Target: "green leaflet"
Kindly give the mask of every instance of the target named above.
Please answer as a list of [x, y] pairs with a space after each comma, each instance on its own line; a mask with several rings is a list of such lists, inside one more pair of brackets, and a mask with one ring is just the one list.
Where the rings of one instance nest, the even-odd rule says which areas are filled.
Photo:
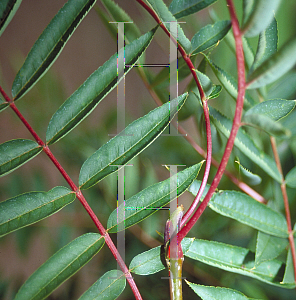
[[261, 264], [262, 262], [272, 260], [278, 257], [288, 244], [288, 240], [286, 239], [271, 236], [259, 231], [257, 236], [256, 251], [255, 260], [255, 264], [256, 266]]
[[209, 6], [218, 0], [173, 0], [170, 5], [169, 9], [174, 16], [178, 19], [188, 15], [193, 14]]
[[4, 0], [0, 1], [0, 37], [12, 19], [19, 7], [22, 1], [23, 0]]
[[[246, 194], [235, 191], [221, 190], [213, 195], [208, 205], [211, 209], [220, 214], [238, 221], [251, 227], [271, 235], [283, 238], [288, 237], [286, 221], [284, 216], [263, 204], [258, 202]], [[195, 197], [199, 189], [201, 181], [195, 180], [187, 191], [191, 192]], [[209, 188], [208, 184], [203, 192], [202, 199], [204, 198]]]
[[3, 100], [1, 96], [0, 97], [0, 111], [4, 110], [7, 106], [8, 108], [9, 103]]
[[[244, 57], [246, 68], [249, 69], [253, 63], [254, 59], [254, 54], [251, 46], [246, 38], [242, 36], [242, 40], [244, 53]], [[234, 37], [232, 31], [229, 31], [229, 35], [228, 33], [225, 37], [225, 42], [226, 42], [233, 53], [236, 54], [236, 49]], [[214, 10], [210, 10], [210, 13], [211, 19], [215, 21], [216, 22], [220, 20]]]
[[[273, 159], [256, 147], [256, 146], [250, 137], [240, 128], [237, 134], [234, 145], [261, 168], [269, 175], [280, 183], [281, 181], [281, 176], [279, 172]], [[228, 138], [229, 137], [232, 125], [232, 121], [224, 116], [219, 112], [213, 108], [209, 107], [210, 112], [213, 122], [218, 129]]]
[[282, 119], [292, 112], [295, 107], [296, 103], [296, 100], [271, 99], [273, 100], [268, 100], [260, 103], [254, 106], [245, 113], [243, 117], [243, 122], [247, 116], [259, 114], [260, 115], [264, 115], [270, 118], [275, 121], [278, 121]]
[[[162, 252], [161, 246], [159, 246], [139, 254], [133, 258], [129, 266], [129, 270], [133, 273], [140, 275], [147, 275], [154, 274], [161, 271], [162, 270], [166, 267], [163, 263], [164, 257], [164, 252]], [[183, 252], [183, 254], [187, 252], [190, 246], [194, 240], [193, 238], [184, 238], [181, 243]], [[163, 257], [163, 261], [162, 259], [161, 257]]]
[[259, 114], [252, 114], [244, 117], [243, 122], [244, 120], [244, 126], [246, 125], [253, 126], [259, 129], [264, 131], [270, 135], [281, 138], [287, 138], [291, 137], [291, 131], [286, 128], [280, 123], [277, 122], [265, 115]]
[[193, 37], [191, 41], [192, 47], [191, 55], [194, 55], [204, 51], [209, 48], [215, 45], [224, 38], [225, 35], [227, 34], [231, 27], [231, 22], [227, 20], [223, 21], [219, 21], [213, 24], [211, 24], [207, 25], [199, 30]]
[[36, 83], [48, 70], [57, 58], [77, 27], [95, 3], [97, 0], [69, 0], [59, 11], [40, 36], [30, 51], [23, 65], [16, 76], [12, 88], [12, 95], [15, 101], [20, 98], [33, 87]]
[[275, 236], [279, 237], [284, 238], [288, 237], [287, 226], [286, 221], [283, 215], [275, 211], [263, 204], [255, 200], [251, 197], [246, 194], [240, 192], [234, 191], [221, 191], [213, 197], [209, 203], [209, 207], [220, 214], [236, 220], [242, 223], [266, 233]]
[[34, 300], [45, 299], [46, 297], [66, 280], [73, 275], [95, 255], [98, 253], [104, 244], [104, 239], [100, 234], [94, 233], [87, 233], [77, 238], [61, 249], [51, 257], [40, 267], [35, 271], [23, 285], [18, 292], [14, 300]]
[[122, 293], [125, 288], [126, 284], [126, 280], [124, 274], [119, 270], [112, 270], [107, 272], [102, 276], [78, 299], [81, 300], [112, 300], [116, 299]]
[[191, 43], [185, 35], [182, 29], [179, 24], [177, 24], [176, 31], [175, 30], [172, 24], [176, 23], [177, 20], [169, 10], [163, 1], [164, 0], [147, 0], [147, 1], [151, 6], [157, 14], [160, 19], [163, 23], [172, 36], [179, 42], [184, 49], [185, 49], [186, 53], [190, 53], [191, 49]]
[[247, 88], [252, 89], [261, 87], [273, 82], [289, 71], [293, 67], [296, 62], [296, 39], [288, 41], [284, 46], [282, 46], [280, 50], [272, 55], [269, 59], [265, 61], [247, 77]]
[[257, 35], [266, 29], [270, 23], [271, 23], [275, 13], [278, 8], [281, 1], [282, 0], [255, 0], [254, 3], [252, 10], [248, 14], [248, 19], [246, 20], [244, 25], [242, 29], [246, 37], [253, 37]]
[[234, 300], [249, 300], [247, 299], [253, 300], [257, 300], [253, 298], [252, 299], [247, 297], [243, 294], [242, 293], [232, 289], [221, 287], [209, 286], [205, 286], [197, 284], [192, 283], [185, 280], [186, 282], [198, 296], [200, 296], [202, 300], [219, 300], [223, 299]]
[[[112, 17], [115, 22], [133, 22], [125, 24], [125, 29], [124, 33], [129, 42], [131, 42], [140, 36], [141, 36], [141, 32], [137, 26], [126, 12], [117, 4], [114, 1], [110, 0], [101, 0], [101, 1]], [[117, 35], [115, 35], [115, 38], [117, 38]], [[110, 23], [109, 26], [111, 25]]]
[[42, 151], [42, 147], [41, 147], [35, 142], [31, 140], [23, 139], [16, 139], [14, 140], [8, 141], [0, 145], [0, 176], [3, 176], [11, 172], [15, 169], [19, 167], [34, 157]]
[[70, 203], [74, 201], [75, 197], [75, 193], [65, 187], [56, 187], [48, 192], [32, 192], [23, 194], [7, 200], [0, 203], [0, 236], [4, 235], [21, 228], [37, 222], [55, 213]]
[[264, 262], [255, 268], [254, 254], [245, 248], [219, 243], [214, 241], [210, 241], [195, 239], [188, 250], [184, 255], [190, 258], [218, 268], [238, 274], [248, 276], [272, 285], [279, 286], [283, 288], [294, 288], [296, 284], [289, 283], [285, 284], [281, 283], [282, 279], [278, 276], [278, 272], [282, 265], [282, 262], [275, 260]]
[[[108, 93], [116, 87], [118, 83], [117, 66], [117, 53], [116, 53], [90, 76], [62, 105], [56, 112], [51, 119], [46, 132], [46, 139], [48, 144], [52, 144], [67, 134], [81, 122], [96, 106]], [[147, 48], [153, 37], [156, 30], [155, 29], [145, 34], [125, 47], [125, 64], [129, 65], [133, 65]], [[131, 67], [125, 70], [125, 75], [131, 68]]]
[[257, 50], [253, 64], [251, 68], [250, 69], [250, 73], [265, 61], [272, 55], [277, 52], [278, 42], [278, 35], [277, 22], [275, 18], [273, 18], [273, 19], [269, 26], [268, 26], [264, 32], [260, 33], [258, 43]]
[[79, 185], [82, 190], [90, 187], [108, 175], [118, 170], [118, 166], [126, 164], [131, 159], [142, 151], [160, 135], [168, 125], [170, 123], [171, 119], [182, 106], [186, 100], [187, 94], [183, 94], [177, 98], [153, 110], [143, 117], [136, 120], [126, 127], [124, 131], [112, 139], [104, 145], [85, 161], [81, 169], [79, 177]]
[[[236, 100], [237, 98], [238, 92], [237, 81], [228, 73], [224, 70], [219, 67], [214, 63], [207, 57], [206, 58], [216, 76], [222, 85], [232, 98]], [[244, 106], [253, 107], [256, 103], [252, 97], [246, 91], [245, 96]]]
[[296, 188], [296, 167], [293, 167], [288, 173], [285, 178], [285, 182], [287, 185], [288, 186], [292, 188]]
[[[122, 230], [127, 228], [141, 221], [157, 211], [175, 199], [171, 199], [171, 194], [179, 196], [189, 187], [200, 171], [203, 162], [192, 166], [174, 175], [170, 178], [161, 182], [159, 182], [143, 190], [125, 201], [124, 205], [119, 206], [119, 208], [114, 210], [109, 217], [107, 224], [108, 231], [113, 233], [118, 231], [118, 227]], [[118, 211], [123, 211], [124, 215], [121, 221], [118, 222]], [[172, 185], [176, 189], [170, 190]]]
[[296, 93], [296, 73], [295, 71], [291, 71], [282, 77], [270, 86], [269, 90], [268, 88], [266, 99], [274, 99], [278, 98], [285, 99], [290, 99], [288, 100], [294, 99], [294, 97]]
[[257, 185], [261, 183], [262, 179], [259, 175], [253, 173], [249, 170], [242, 166], [239, 160], [238, 160], [236, 161], [235, 162], [235, 166], [237, 167], [239, 174], [240, 178], [242, 178], [245, 183], [251, 185]]

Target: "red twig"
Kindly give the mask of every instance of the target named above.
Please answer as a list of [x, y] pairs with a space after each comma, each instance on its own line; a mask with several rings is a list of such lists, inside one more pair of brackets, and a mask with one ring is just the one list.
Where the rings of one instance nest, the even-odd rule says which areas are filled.
[[79, 200], [93, 221], [95, 225], [98, 229], [100, 233], [105, 239], [106, 243], [116, 260], [119, 266], [123, 272], [137, 300], [142, 300], [141, 295], [134, 281], [132, 276], [119, 253], [108, 233], [95, 214], [89, 205], [82, 193], [72, 180], [52, 153], [48, 146], [43, 142], [24, 117], [20, 112], [15, 105], [14, 101], [10, 99], [4, 91], [0, 85], [0, 91], [3, 96], [10, 106], [33, 136], [37, 142], [43, 149], [44, 151], [54, 164], [60, 172], [76, 195]]
[[276, 141], [274, 137], [270, 137], [272, 149], [277, 167], [281, 175], [282, 179], [281, 185], [281, 189], [283, 197], [284, 204], [286, 217], [287, 227], [288, 232], [289, 236], [288, 235], [289, 243], [291, 248], [291, 252], [292, 256], [294, 273], [294, 280], [296, 285], [296, 257], [295, 246], [292, 227], [291, 220], [290, 210], [289, 206], [288, 197], [286, 189], [286, 185], [284, 179], [282, 168], [281, 164], [276, 145]]
[[240, 30], [238, 21], [236, 15], [233, 2], [232, 0], [227, 0], [227, 1], [232, 23], [232, 28], [234, 35], [236, 47], [236, 55], [238, 78], [238, 92], [236, 108], [232, 127], [231, 132], [229, 138], [227, 142], [226, 148], [219, 166], [216, 174], [210, 187], [208, 192], [203, 201], [198, 208], [194, 214], [191, 218], [181, 230], [178, 235], [180, 240], [185, 237], [194, 225], [201, 215], [205, 209], [220, 181], [224, 172], [229, 158], [234, 145], [235, 138], [239, 128], [242, 114], [246, 83], [245, 79], [244, 56], [242, 42], [242, 38]]

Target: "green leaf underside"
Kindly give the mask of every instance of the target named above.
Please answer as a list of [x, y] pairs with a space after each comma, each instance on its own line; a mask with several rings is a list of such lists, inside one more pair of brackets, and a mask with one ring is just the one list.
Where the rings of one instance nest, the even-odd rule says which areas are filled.
[[256, 249], [255, 262], [256, 266], [261, 264], [262, 262], [272, 260], [278, 257], [288, 244], [288, 240], [268, 235], [264, 233], [259, 231], [257, 237]]
[[[222, 287], [206, 286], [201, 285], [192, 283], [185, 280], [186, 282], [198, 296], [200, 296], [202, 300], [219, 300], [223, 299], [232, 300], [245, 300], [252, 299], [247, 297], [243, 294], [242, 293], [232, 289]], [[253, 299], [251, 300], [257, 300], [255, 299], [251, 298]]]
[[295, 108], [296, 102], [295, 100], [271, 99], [273, 100], [268, 100], [260, 103], [256, 105], [247, 111], [244, 116], [243, 119], [247, 116], [255, 114], [265, 115], [275, 121], [278, 121], [285, 117]]
[[12, 19], [19, 7], [22, 1], [23, 0], [4, 0], [0, 1], [0, 37]]
[[254, 6], [249, 16], [248, 20], [246, 20], [245, 25], [244, 25], [242, 30], [243, 30], [246, 37], [253, 37], [264, 31], [268, 26], [271, 23], [276, 11], [280, 4], [281, 0], [257, 0], [254, 2]]
[[172, 118], [182, 106], [187, 98], [187, 94], [183, 94], [177, 98], [153, 110], [143, 117], [136, 120], [126, 127], [124, 131], [112, 139], [100, 148], [91, 156], [85, 161], [81, 169], [79, 177], [79, 185], [82, 190], [90, 187], [108, 175], [118, 170], [118, 166], [124, 165], [131, 159], [142, 151], [151, 143], [163, 132], [170, 122]]
[[151, 6], [165, 26], [170, 33], [181, 45], [184, 49], [185, 49], [186, 53], [190, 53], [191, 49], [191, 43], [185, 35], [182, 29], [179, 24], [177, 24], [176, 29], [176, 31], [171, 29], [172, 25], [172, 24], [176, 24], [176, 19], [170, 11], [163, 1], [153, 0], [147, 0], [147, 1]]
[[0, 145], [0, 176], [3, 176], [11, 172], [15, 169], [19, 167], [34, 157], [43, 150], [35, 141], [24, 139], [17, 139], [15, 140], [8, 141]]
[[111, 0], [101, 0], [107, 10], [112, 17], [113, 21], [120, 22], [133, 22], [125, 24], [125, 30], [124, 32], [125, 36], [128, 40], [130, 42], [141, 36], [141, 32], [137, 26], [130, 17], [118, 4]]
[[7, 200], [0, 203], [0, 236], [4, 235], [21, 228], [37, 222], [55, 213], [70, 203], [74, 201], [75, 197], [75, 193], [65, 187], [56, 187], [48, 192], [32, 192], [23, 194]]
[[261, 203], [255, 200], [251, 197], [243, 193], [235, 191], [221, 191], [214, 196], [209, 203], [209, 207], [220, 214], [236, 220], [249, 226], [271, 235], [284, 238], [288, 237], [287, 226], [284, 216]]
[[209, 6], [218, 0], [173, 0], [170, 5], [169, 9], [174, 16], [178, 19], [188, 15], [193, 14]]
[[[175, 195], [179, 196], [189, 187], [200, 171], [203, 162], [192, 166], [174, 175], [168, 179], [148, 187], [125, 201], [125, 205], [119, 206], [118, 211], [116, 208], [110, 215], [107, 224], [108, 231], [112, 233], [117, 232], [119, 226], [119, 230], [123, 230], [141, 221], [156, 212], [169, 203], [174, 200], [172, 196]], [[118, 212], [123, 211], [122, 221], [118, 220]], [[171, 185], [175, 188], [171, 190]]]
[[[141, 253], [133, 258], [130, 264], [129, 269], [132, 273], [134, 273], [138, 275], [149, 275], [154, 274], [161, 271], [161, 270], [165, 269], [165, 265], [163, 263], [160, 256], [165, 254], [161, 252], [161, 246], [158, 246], [142, 253]], [[182, 247], [183, 253], [186, 253], [194, 240], [194, 238], [184, 238], [181, 243]]]
[[296, 38], [286, 43], [279, 51], [272, 55], [269, 59], [265, 61], [247, 77], [247, 88], [252, 89], [261, 87], [273, 82], [289, 71], [296, 63]]
[[[232, 76], [223, 69], [222, 69], [215, 64], [208, 58], [207, 59], [213, 71], [218, 79], [222, 85], [232, 98], [236, 100], [237, 98], [238, 93], [237, 82]], [[250, 107], [254, 106], [256, 103], [254, 99], [252, 98], [248, 92], [246, 92], [245, 95], [245, 100], [244, 104]]]
[[221, 269], [238, 274], [248, 276], [273, 285], [291, 289], [295, 287], [295, 284], [282, 284], [280, 279], [277, 275], [282, 265], [282, 262], [275, 260], [264, 262], [258, 266], [255, 267], [254, 254], [245, 248], [225, 244], [213, 241], [210, 241], [195, 239], [188, 250], [184, 255], [190, 258]]
[[270, 87], [267, 92], [266, 100], [267, 99], [275, 99], [279, 98], [284, 99], [290, 99], [288, 100], [294, 99], [294, 97], [296, 93], [296, 71], [292, 69], [292, 71], [283, 76], [273, 84]]
[[245, 125], [253, 126], [259, 129], [264, 131], [270, 135], [281, 138], [287, 138], [291, 136], [291, 131], [284, 127], [282, 124], [275, 121], [265, 115], [259, 114], [252, 114], [244, 117], [244, 121]]
[[211, 24], [207, 25], [199, 30], [193, 37], [191, 43], [192, 45], [192, 49], [191, 54], [193, 55], [202, 52], [216, 44], [227, 34], [231, 27], [231, 22], [227, 20], [223, 21], [219, 21], [215, 23], [212, 26]]
[[100, 234], [94, 233], [87, 233], [77, 238], [61, 249], [51, 257], [40, 267], [33, 273], [20, 289], [15, 298], [15, 300], [31, 300], [44, 299], [54, 290], [66, 280], [73, 275], [96, 254], [97, 254], [104, 244], [104, 239]]
[[278, 36], [277, 23], [275, 19], [275, 17], [272, 22], [270, 24], [266, 29], [266, 30], [259, 35], [257, 50], [253, 64], [250, 70], [250, 73], [265, 61], [270, 58], [273, 54], [277, 52], [278, 40]]
[[[281, 176], [279, 172], [273, 159], [263, 152], [258, 148], [256, 146], [250, 137], [240, 128], [237, 134], [234, 145], [261, 168], [269, 175], [281, 184]], [[210, 112], [213, 122], [218, 129], [228, 138], [232, 127], [232, 121], [224, 116], [219, 112], [213, 108], [209, 107]]]
[[125, 288], [126, 284], [126, 280], [124, 274], [119, 270], [112, 270], [107, 272], [96, 281], [79, 299], [80, 300], [112, 300], [116, 299], [122, 293]]
[[69, 0], [59, 11], [37, 40], [29, 53], [23, 65], [16, 76], [12, 88], [12, 95], [15, 101], [20, 98], [33, 87], [36, 82], [45, 74], [57, 58], [77, 27], [95, 3], [97, 0]]
[[257, 185], [261, 183], [262, 179], [259, 175], [253, 173], [249, 170], [247, 169], [243, 166], [241, 164], [239, 161], [235, 161], [236, 165], [237, 163], [239, 173], [241, 178], [242, 178], [244, 182], [250, 185]]
[[292, 188], [296, 188], [296, 167], [293, 167], [288, 173], [285, 178], [285, 181], [288, 186]]
[[[56, 112], [51, 119], [47, 129], [46, 138], [48, 144], [52, 144], [67, 134], [81, 122], [96, 106], [108, 93], [116, 87], [118, 83], [117, 66], [117, 53], [116, 53], [90, 76], [62, 105]], [[125, 46], [125, 65], [134, 65], [138, 59], [148, 46], [152, 39], [156, 29], [150, 31], [131, 43]], [[130, 69], [132, 68], [130, 67], [125, 70], [125, 76]]]

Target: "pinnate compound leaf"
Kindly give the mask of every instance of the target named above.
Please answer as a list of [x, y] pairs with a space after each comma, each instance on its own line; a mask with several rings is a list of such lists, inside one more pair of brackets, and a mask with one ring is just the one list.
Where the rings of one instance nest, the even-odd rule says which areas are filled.
[[250, 73], [265, 61], [270, 58], [273, 54], [277, 52], [278, 42], [278, 35], [277, 22], [275, 18], [274, 17], [272, 21], [270, 24], [266, 29], [264, 32], [260, 33], [258, 42], [257, 51], [255, 57], [254, 62], [250, 70]]
[[0, 237], [21, 228], [37, 222], [55, 213], [70, 203], [74, 201], [75, 197], [75, 193], [65, 187], [56, 187], [48, 192], [32, 192], [23, 194], [7, 200], [0, 203]]
[[147, 1], [151, 6], [165, 26], [170, 33], [181, 45], [184, 49], [185, 49], [186, 53], [190, 53], [191, 49], [191, 43], [185, 35], [182, 29], [178, 23], [175, 29], [175, 25], [177, 20], [176, 19], [162, 0], [147, 0]]
[[[174, 175], [168, 179], [148, 187], [125, 201], [124, 207], [122, 204], [110, 214], [107, 224], [108, 231], [112, 233], [125, 229], [141, 221], [157, 211], [162, 207], [173, 201], [174, 196], [179, 196], [189, 187], [198, 174], [201, 168], [203, 162], [192, 166]], [[124, 211], [124, 216], [119, 221], [119, 212]]]
[[[117, 64], [117, 53], [116, 53], [90, 76], [62, 105], [56, 112], [51, 119], [46, 132], [46, 139], [48, 144], [52, 144], [67, 134], [81, 122], [96, 106], [106, 95], [118, 85]], [[150, 31], [131, 43], [125, 46], [125, 64], [129, 65], [133, 65], [143, 53], [145, 51], [152, 39], [156, 30], [155, 28], [154, 30]], [[125, 70], [125, 74], [132, 68], [130, 67]]]
[[287, 185], [288, 186], [292, 188], [296, 188], [296, 167], [293, 167], [288, 173], [285, 178], [285, 181]]
[[[240, 128], [237, 134], [234, 145], [241, 151], [261, 168], [269, 175], [281, 184], [281, 176], [273, 159], [269, 156], [257, 148], [252, 139], [246, 134], [244, 130]], [[210, 112], [213, 122], [218, 129], [228, 138], [232, 127], [232, 121], [224, 116], [219, 112], [213, 108], [209, 107]]]
[[255, 200], [251, 197], [246, 194], [236, 191], [221, 191], [213, 197], [209, 203], [210, 208], [218, 213], [228, 217], [236, 220], [253, 228], [257, 229], [268, 234], [279, 237], [284, 238], [288, 237], [287, 226], [284, 216], [261, 203]]
[[85, 161], [81, 169], [79, 177], [79, 185], [82, 190], [90, 187], [108, 175], [118, 170], [118, 166], [124, 165], [135, 156], [139, 154], [142, 151], [160, 135], [168, 125], [171, 119], [182, 106], [187, 98], [187, 94], [185, 93], [177, 98], [153, 110], [143, 117], [136, 120], [126, 127], [124, 131], [115, 137], [113, 138], [99, 149]]
[[255, 260], [255, 264], [256, 266], [261, 264], [262, 262], [272, 260], [278, 257], [288, 244], [288, 240], [286, 239], [276, 237], [272, 236], [269, 235], [259, 231], [257, 236], [256, 251]]
[[213, 241], [210, 241], [195, 239], [188, 250], [184, 255], [190, 258], [215, 267], [238, 274], [248, 276], [275, 286], [279, 286], [283, 288], [294, 288], [296, 284], [289, 283], [283, 285], [282, 280], [277, 274], [282, 265], [282, 262], [275, 260], [264, 262], [255, 268], [254, 254], [249, 249], [225, 244]]
[[107, 272], [96, 281], [79, 299], [80, 300], [113, 300], [117, 298], [123, 291], [125, 289], [126, 283], [125, 275], [119, 270], [112, 270]]
[[1, 0], [0, 3], [0, 37], [12, 19], [19, 7], [22, 1], [23, 0]]
[[35, 300], [44, 299], [66, 280], [72, 276], [89, 261], [90, 261], [93, 256], [98, 253], [104, 244], [105, 240], [100, 234], [94, 233], [87, 233], [77, 238], [65, 246], [51, 257], [32, 274], [19, 290], [14, 300]]
[[[129, 270], [133, 273], [140, 275], [147, 275], [154, 274], [161, 271], [167, 267], [163, 264], [163, 260], [161, 259], [162, 255], [164, 260], [164, 251], [162, 254], [162, 251], [161, 246], [158, 246], [142, 253], [134, 257], [131, 262], [129, 268]], [[192, 238], [184, 238], [181, 243], [182, 247], [183, 253], [187, 252], [194, 239]]]
[[247, 82], [247, 88], [252, 89], [261, 87], [273, 82], [289, 71], [295, 65], [296, 61], [296, 38], [286, 43], [285, 45], [281, 47], [279, 51], [273, 54], [269, 59], [265, 61], [257, 68], [253, 72], [248, 75]]
[[282, 0], [255, 0], [254, 3], [253, 8], [249, 16], [244, 25], [242, 30], [243, 30], [246, 37], [253, 37], [264, 31], [269, 25], [272, 21], [274, 17], [275, 13], [278, 8], [281, 1]]
[[245, 119], [245, 117], [256, 114], [264, 115], [270, 118], [275, 121], [276, 121], [280, 120], [288, 115], [295, 108], [296, 102], [295, 100], [271, 99], [273, 100], [268, 100], [260, 103], [256, 105], [250, 109], [246, 112], [243, 118], [243, 122]]
[[227, 34], [231, 27], [231, 22], [227, 20], [223, 21], [219, 21], [215, 23], [212, 26], [211, 24], [207, 25], [199, 30], [193, 37], [191, 41], [192, 47], [191, 55], [194, 55], [204, 51], [216, 44], [221, 40], [223, 39], [226, 34]]
[[173, 0], [170, 5], [169, 9], [174, 16], [178, 19], [188, 15], [193, 14], [209, 6], [218, 0]]
[[46, 73], [62, 51], [65, 45], [77, 27], [95, 3], [97, 0], [69, 0], [59, 11], [40, 36], [30, 51], [23, 65], [16, 76], [12, 88], [12, 95], [15, 101], [20, 98], [33, 87], [40, 78]]
[[0, 145], [0, 176], [3, 176], [11, 172], [15, 169], [19, 167], [34, 157], [43, 150], [35, 141], [24, 139], [14, 139], [16, 140], [11, 140], [4, 143]]
[[[232, 289], [222, 287], [206, 286], [201, 285], [192, 283], [186, 280], [185, 281], [199, 297], [203, 300], [219, 300], [223, 299], [232, 300], [247, 300], [251, 299], [242, 294], [242, 293]], [[253, 298], [252, 299], [253, 300], [257, 300]]]

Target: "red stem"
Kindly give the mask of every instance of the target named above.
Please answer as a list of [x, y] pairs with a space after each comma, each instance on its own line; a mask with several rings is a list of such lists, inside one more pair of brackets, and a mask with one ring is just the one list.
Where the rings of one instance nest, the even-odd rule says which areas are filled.
[[40, 138], [20, 112], [15, 105], [14, 101], [10, 99], [0, 85], [0, 91], [3, 96], [10, 106], [33, 136], [37, 142], [43, 149], [44, 151], [58, 169], [76, 195], [79, 200], [93, 221], [95, 225], [98, 229], [101, 235], [104, 236], [106, 243], [124, 274], [137, 300], [142, 300], [141, 295], [133, 279], [131, 274], [128, 269], [108, 233], [95, 214], [89, 205], [82, 193], [69, 176], [54, 156], [49, 148]]
[[234, 145], [235, 138], [239, 128], [242, 114], [245, 91], [245, 79], [244, 56], [242, 42], [242, 38], [240, 30], [238, 21], [236, 15], [233, 2], [232, 0], [227, 0], [227, 1], [232, 23], [232, 28], [234, 35], [236, 47], [236, 55], [238, 78], [238, 92], [236, 108], [232, 127], [231, 132], [229, 138], [227, 142], [226, 148], [219, 166], [216, 174], [210, 187], [208, 192], [203, 201], [194, 214], [184, 227], [181, 230], [178, 235], [181, 241], [188, 233], [197, 221], [205, 209], [220, 181], [224, 172], [232, 150]]

